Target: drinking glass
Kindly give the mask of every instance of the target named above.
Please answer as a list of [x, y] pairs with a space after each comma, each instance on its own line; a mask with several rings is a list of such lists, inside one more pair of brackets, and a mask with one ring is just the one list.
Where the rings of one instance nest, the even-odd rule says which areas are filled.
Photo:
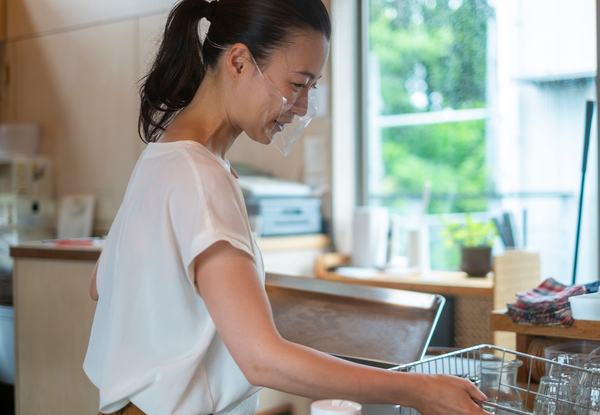
[[591, 372], [583, 371], [580, 373], [580, 377], [577, 389], [577, 396], [579, 396], [583, 393], [583, 389], [587, 386], [591, 386], [589, 384], [591, 381], [591, 375], [596, 372], [600, 373], [600, 358], [594, 358], [584, 365], [584, 369], [586, 369]]
[[573, 409], [570, 384], [567, 379], [545, 376], [541, 378], [536, 398], [534, 402], [533, 415], [572, 415]]
[[578, 355], [573, 353], [554, 353], [550, 356], [552, 360], [557, 362], [557, 364], [551, 364], [549, 376], [564, 379], [568, 381], [570, 386], [572, 398], [575, 400], [578, 390], [579, 379], [580, 371], [569, 366], [581, 367], [581, 363]]
[[[524, 363], [520, 360], [516, 359], [511, 361], [497, 360], [483, 361], [481, 368], [481, 381], [480, 388], [484, 394], [488, 397], [488, 401], [504, 407], [519, 410], [523, 410], [523, 402], [516, 383], [517, 377], [517, 370]], [[484, 405], [484, 409], [497, 415], [510, 415], [508, 411], [505, 411]]]
[[[574, 411], [575, 415], [600, 415], [600, 369], [595, 370], [591, 373], [587, 373], [585, 384], [580, 390], [580, 393], [577, 398]], [[594, 363], [589, 363], [585, 366], [592, 365]]]
[[557, 403], [555, 399], [548, 399], [538, 404], [538, 406], [534, 408], [534, 410], [533, 414], [538, 415], [556, 415], [557, 413]]

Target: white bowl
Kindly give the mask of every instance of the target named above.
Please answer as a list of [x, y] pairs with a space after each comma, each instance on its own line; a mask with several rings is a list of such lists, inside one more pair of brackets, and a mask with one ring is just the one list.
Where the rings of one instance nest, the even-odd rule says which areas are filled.
[[573, 318], [577, 320], [587, 320], [600, 321], [600, 293], [594, 293], [579, 296], [569, 297], [569, 301], [572, 309]]

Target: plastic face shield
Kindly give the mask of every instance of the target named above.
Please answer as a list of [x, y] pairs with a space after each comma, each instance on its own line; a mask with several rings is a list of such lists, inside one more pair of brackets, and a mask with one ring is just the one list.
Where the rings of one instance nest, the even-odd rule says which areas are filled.
[[270, 99], [269, 107], [265, 113], [264, 120], [264, 130], [272, 143], [279, 149], [284, 156], [287, 156], [293, 146], [298, 140], [309, 124], [315, 116], [317, 111], [316, 102], [313, 89], [309, 88], [308, 93], [303, 90], [295, 101], [290, 101], [283, 95], [272, 81], [264, 75], [252, 57], [252, 60], [264, 84], [266, 90]]

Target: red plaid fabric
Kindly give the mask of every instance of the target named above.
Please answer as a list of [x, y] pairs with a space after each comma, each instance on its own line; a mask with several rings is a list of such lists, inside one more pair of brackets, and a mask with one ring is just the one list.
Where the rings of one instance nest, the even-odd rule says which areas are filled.
[[516, 293], [517, 301], [512, 304], [507, 304], [508, 308], [508, 314], [515, 323], [529, 325], [552, 326], [570, 326], [573, 321], [571, 309], [568, 301], [568, 297], [585, 294], [587, 289], [583, 286], [566, 286], [550, 278], [541, 283], [538, 287], [530, 291]]
[[558, 282], [552, 278], [548, 278], [537, 287], [532, 290], [524, 292], [516, 293], [518, 302], [529, 304], [555, 304], [568, 301], [568, 297], [585, 294], [586, 290], [584, 286], [580, 285], [572, 286], [566, 286]]

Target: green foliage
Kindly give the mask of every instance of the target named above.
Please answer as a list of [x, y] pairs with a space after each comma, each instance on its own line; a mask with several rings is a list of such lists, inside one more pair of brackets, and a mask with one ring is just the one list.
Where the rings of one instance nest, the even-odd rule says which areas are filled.
[[[438, 0], [430, 7], [431, 2], [416, 0], [369, 0], [370, 13], [369, 35], [370, 51], [378, 60], [380, 72], [380, 94], [383, 103], [381, 115], [434, 111], [443, 108], [464, 109], [485, 107], [486, 95], [487, 23], [493, 12], [484, 0], [465, 0], [457, 10], [450, 9], [447, 0]], [[451, 196], [468, 194], [477, 195], [491, 190], [490, 171], [486, 163], [486, 121], [460, 122], [383, 129], [382, 148], [385, 176], [381, 187], [383, 195], [406, 194], [420, 195], [425, 180], [433, 181], [433, 195], [449, 195], [445, 198], [432, 198], [430, 213], [486, 211], [488, 202], [486, 197], [463, 198]], [[410, 103], [411, 93], [407, 88], [407, 80], [415, 77], [415, 65], [425, 68], [426, 94], [439, 93], [443, 99], [441, 106], [429, 105], [421, 110]], [[401, 209], [403, 202], [398, 200], [389, 204]], [[416, 23], [414, 17], [415, 13], [422, 15], [422, 23]]]
[[432, 244], [430, 250], [431, 268], [437, 270], [457, 270], [460, 268], [461, 256], [461, 251], [454, 246], [450, 248], [446, 247], [442, 242], [437, 244]]
[[[424, 181], [432, 179], [434, 192], [451, 194], [456, 192], [476, 194], [486, 189], [488, 181], [488, 169], [485, 162], [485, 121], [472, 121], [470, 122], [439, 124], [398, 128], [385, 130], [383, 136], [382, 151], [386, 174], [382, 184], [383, 194], [406, 193], [420, 194]], [[469, 212], [487, 210], [487, 199], [482, 197], [477, 199], [452, 199], [432, 200], [429, 213]]]
[[[377, 56], [381, 70], [381, 93], [384, 99], [384, 114], [395, 114], [417, 112], [410, 104], [408, 92], [405, 87], [405, 82], [412, 74], [416, 63], [424, 65], [427, 70], [426, 81], [428, 85], [428, 92], [438, 91], [445, 97], [445, 105], [456, 109], [465, 108], [480, 108], [485, 106], [486, 67], [487, 47], [487, 23], [494, 11], [482, 0], [464, 0], [462, 5], [456, 10], [452, 10], [445, 1], [440, 1], [431, 9], [418, 0], [369, 0], [370, 10], [369, 36], [371, 52]], [[413, 22], [412, 17], [416, 12], [422, 14], [423, 22], [419, 24]], [[396, 14], [396, 18], [390, 18], [390, 11]]]
[[484, 223], [474, 222], [469, 214], [466, 214], [466, 223], [446, 223], [440, 215], [440, 220], [444, 226], [440, 234], [444, 241], [444, 246], [449, 247], [460, 246], [470, 248], [484, 246], [493, 246], [494, 238], [498, 235], [494, 224], [491, 220]]

